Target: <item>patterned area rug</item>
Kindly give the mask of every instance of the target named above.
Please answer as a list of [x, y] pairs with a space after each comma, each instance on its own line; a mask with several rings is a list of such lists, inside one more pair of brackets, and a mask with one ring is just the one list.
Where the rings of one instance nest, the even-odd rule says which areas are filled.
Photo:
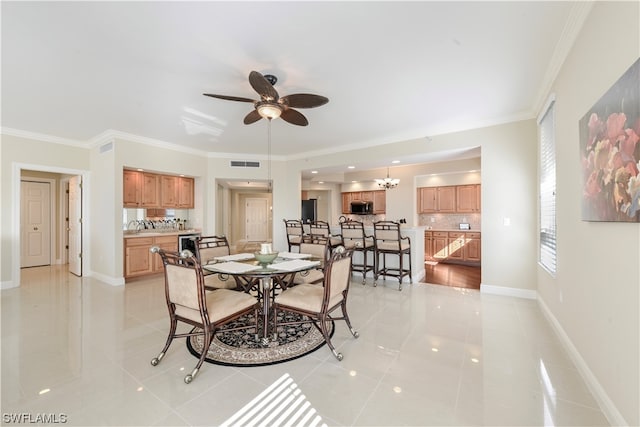
[[[299, 325], [279, 326], [277, 332], [277, 341], [272, 337], [265, 345], [261, 339], [256, 340], [256, 329], [252, 328], [236, 331], [217, 333], [207, 352], [206, 361], [210, 363], [229, 366], [260, 366], [281, 363], [301, 357], [310, 353], [323, 346], [325, 342], [321, 332], [311, 323], [304, 323]], [[186, 340], [189, 351], [195, 356], [199, 358], [201, 354], [203, 345], [203, 335], [190, 337]], [[278, 312], [279, 322], [301, 320], [304, 316], [286, 312]], [[230, 323], [226, 328], [253, 323], [253, 316], [243, 316], [235, 322]], [[330, 337], [334, 331], [334, 325], [333, 320], [329, 326]], [[261, 325], [258, 332], [260, 337], [262, 337]]]

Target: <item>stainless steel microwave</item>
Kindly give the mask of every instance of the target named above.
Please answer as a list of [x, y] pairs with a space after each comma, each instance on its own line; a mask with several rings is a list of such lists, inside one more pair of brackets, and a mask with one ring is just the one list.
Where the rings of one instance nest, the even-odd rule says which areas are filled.
[[373, 202], [367, 201], [368, 202], [360, 201], [353, 201], [350, 205], [350, 210], [351, 214], [372, 214], [373, 212]]

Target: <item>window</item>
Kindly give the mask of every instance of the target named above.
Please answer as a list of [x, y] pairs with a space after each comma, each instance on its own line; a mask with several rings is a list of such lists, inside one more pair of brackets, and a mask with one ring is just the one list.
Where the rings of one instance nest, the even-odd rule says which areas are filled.
[[556, 274], [556, 162], [555, 139], [555, 125], [554, 112], [555, 98], [550, 98], [539, 122], [540, 154], [540, 171], [539, 194], [540, 200], [539, 223], [540, 249], [539, 258], [540, 264], [552, 274]]

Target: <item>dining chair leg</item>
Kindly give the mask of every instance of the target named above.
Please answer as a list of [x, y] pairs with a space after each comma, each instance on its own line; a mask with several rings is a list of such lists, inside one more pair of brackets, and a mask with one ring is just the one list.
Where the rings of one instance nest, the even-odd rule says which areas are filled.
[[154, 358], [150, 362], [152, 366], [157, 366], [165, 355], [173, 340], [177, 327], [177, 319], [171, 315], [170, 330], [165, 345], [161, 352]]

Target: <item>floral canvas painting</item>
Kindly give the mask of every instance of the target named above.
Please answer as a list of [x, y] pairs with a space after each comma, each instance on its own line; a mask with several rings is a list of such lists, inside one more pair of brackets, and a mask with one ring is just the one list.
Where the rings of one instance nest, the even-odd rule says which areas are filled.
[[582, 208], [582, 220], [591, 221], [640, 222], [640, 91], [640, 59], [638, 59], [624, 74], [584, 116], [580, 121], [580, 147], [583, 181]]

